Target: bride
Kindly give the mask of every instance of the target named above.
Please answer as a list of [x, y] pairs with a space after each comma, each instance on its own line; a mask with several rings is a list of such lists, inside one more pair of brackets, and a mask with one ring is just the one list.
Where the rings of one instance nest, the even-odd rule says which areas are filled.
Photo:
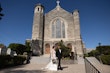
[[50, 55], [50, 61], [45, 68], [47, 70], [57, 71], [57, 63], [56, 54], [55, 47], [53, 45]]

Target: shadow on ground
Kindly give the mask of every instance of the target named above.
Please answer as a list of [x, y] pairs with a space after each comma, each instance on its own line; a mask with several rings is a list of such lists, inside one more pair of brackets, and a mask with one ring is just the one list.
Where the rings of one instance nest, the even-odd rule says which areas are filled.
[[5, 71], [2, 73], [45, 73], [47, 71], [37, 70], [9, 70], [11, 71], [7, 70], [9, 71]]
[[64, 66], [62, 67], [63, 69], [68, 68], [68, 66]]

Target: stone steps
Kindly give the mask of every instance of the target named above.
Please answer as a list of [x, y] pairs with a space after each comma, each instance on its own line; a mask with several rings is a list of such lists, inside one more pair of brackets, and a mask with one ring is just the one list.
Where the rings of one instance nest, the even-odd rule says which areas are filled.
[[49, 61], [49, 57], [39, 56], [33, 56], [30, 61], [30, 64], [47, 64]]
[[[49, 63], [50, 59], [50, 55], [48, 54], [44, 54], [46, 55], [38, 56], [32, 56], [30, 62], [30, 64], [45, 64]], [[65, 65], [68, 64], [77, 64], [77, 60], [61, 60], [61, 63]], [[79, 61], [78, 64], [84, 64], [84, 59], [82, 58], [78, 58]]]
[[82, 57], [77, 57], [77, 63], [80, 64], [84, 64], [84, 58]]

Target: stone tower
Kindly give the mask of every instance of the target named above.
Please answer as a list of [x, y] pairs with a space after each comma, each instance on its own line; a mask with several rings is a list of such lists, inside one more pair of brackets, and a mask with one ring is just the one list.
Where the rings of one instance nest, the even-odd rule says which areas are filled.
[[74, 45], [76, 45], [74, 47], [77, 52], [77, 54], [83, 54], [84, 49], [82, 48], [84, 48], [83, 45], [84, 45], [81, 38], [80, 30], [80, 26], [79, 15], [79, 11], [78, 10], [74, 10], [73, 15], [73, 19], [74, 23], [73, 21], [75, 28], [74, 29], [75, 33], [74, 31], [75, 35], [74, 38], [75, 36], [75, 41]]
[[43, 10], [44, 12], [44, 7], [40, 4], [39, 4], [35, 7], [34, 16], [33, 26], [32, 37], [32, 46], [33, 54], [37, 55], [42, 54], [50, 54], [51, 49], [53, 45], [57, 45], [59, 41], [63, 40], [64, 44], [65, 45], [71, 48], [74, 53], [78, 55], [76, 56], [83, 56], [84, 52], [84, 44], [81, 37], [80, 30], [80, 24], [79, 11], [78, 10], [74, 10], [74, 11], [75, 12], [71, 13], [63, 9], [60, 5], [60, 1], [57, 1], [57, 4], [55, 8], [44, 15]]
[[34, 11], [34, 19], [33, 24], [32, 37], [32, 47], [33, 53], [34, 55], [38, 55], [42, 53], [42, 51], [43, 45], [42, 47], [43, 43], [43, 34], [44, 24], [43, 23], [44, 19], [43, 16], [44, 18], [43, 14], [44, 8], [41, 4], [37, 4]]

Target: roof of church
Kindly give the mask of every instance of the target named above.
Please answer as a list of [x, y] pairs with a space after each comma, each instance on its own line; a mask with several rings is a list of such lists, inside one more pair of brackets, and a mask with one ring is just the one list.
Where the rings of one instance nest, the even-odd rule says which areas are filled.
[[59, 12], [59, 11], [62, 12], [60, 11], [70, 14], [71, 15], [73, 14], [64, 9], [60, 6], [60, 2], [61, 1], [57, 0], [56, 4], [57, 2], [57, 4], [55, 8], [51, 10], [47, 13], [45, 14], [48, 14], [52, 12], [56, 12], [54, 11]]

